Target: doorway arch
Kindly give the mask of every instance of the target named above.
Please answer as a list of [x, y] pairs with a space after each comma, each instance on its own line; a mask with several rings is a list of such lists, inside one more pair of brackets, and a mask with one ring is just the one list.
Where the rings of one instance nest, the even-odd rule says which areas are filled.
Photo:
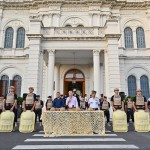
[[[85, 77], [83, 73], [83, 72], [78, 69], [73, 69], [69, 70], [65, 73], [64, 78], [64, 95], [67, 95], [69, 90], [76, 90], [76, 92], [78, 95], [82, 95], [80, 94], [84, 95], [85, 93]], [[72, 79], [75, 78], [76, 78], [76, 83], [72, 83]]]

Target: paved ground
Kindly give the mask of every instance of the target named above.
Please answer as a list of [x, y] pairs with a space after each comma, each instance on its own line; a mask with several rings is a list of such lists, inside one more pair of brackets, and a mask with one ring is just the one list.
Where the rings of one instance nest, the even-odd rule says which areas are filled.
[[129, 149], [127, 150], [133, 149], [150, 150], [150, 132], [148, 133], [140, 133], [134, 132], [134, 129], [132, 125], [130, 125], [129, 130], [129, 132], [125, 133], [117, 133], [111, 132], [111, 127], [106, 127], [106, 136], [98, 136], [98, 135], [79, 137], [63, 137], [47, 138], [43, 137], [43, 129], [41, 128], [37, 125], [36, 128], [36, 132], [24, 134], [17, 131], [10, 133], [0, 133], [0, 150], [9, 150], [14, 149], [18, 150], [25, 149], [23, 150], [40, 149], [52, 149], [50, 150], [57, 149], [78, 149], [76, 150], [83, 149], [87, 150], [92, 149], [90, 150], [99, 149], [109, 149], [113, 150], [118, 149], [122, 150], [123, 149]]

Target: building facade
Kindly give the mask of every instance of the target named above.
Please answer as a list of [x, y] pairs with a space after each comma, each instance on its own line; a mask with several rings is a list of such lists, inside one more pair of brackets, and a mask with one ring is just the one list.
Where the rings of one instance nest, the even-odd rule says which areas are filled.
[[75, 0], [17, 0], [1, 0], [0, 3], [0, 94], [5, 94], [8, 90], [8, 85], [14, 85], [16, 88], [16, 93], [20, 96], [28, 91], [28, 87], [33, 86], [35, 89], [35, 93], [42, 95], [43, 101], [49, 94], [54, 96], [57, 91], [59, 91], [63, 94], [67, 94], [68, 90], [76, 89], [77, 93], [87, 94], [89, 95], [93, 89], [97, 91], [97, 97], [102, 93], [110, 97], [113, 93], [114, 88], [117, 87], [128, 95], [136, 95], [136, 88], [142, 88], [144, 95], [148, 98], [150, 94], [149, 88], [150, 80], [150, 1], [148, 0]]

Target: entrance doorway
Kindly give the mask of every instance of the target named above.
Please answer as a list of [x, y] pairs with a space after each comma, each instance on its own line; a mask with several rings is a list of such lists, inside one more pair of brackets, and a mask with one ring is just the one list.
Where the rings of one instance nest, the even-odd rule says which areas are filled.
[[[79, 95], [83, 94], [82, 95], [86, 94], [85, 93], [85, 79], [84, 75], [80, 70], [76, 69], [71, 69], [73, 70], [69, 70], [65, 75], [64, 80], [64, 95], [67, 95], [69, 90], [77, 91], [75, 92]], [[76, 82], [74, 84], [72, 81], [74, 78]]]

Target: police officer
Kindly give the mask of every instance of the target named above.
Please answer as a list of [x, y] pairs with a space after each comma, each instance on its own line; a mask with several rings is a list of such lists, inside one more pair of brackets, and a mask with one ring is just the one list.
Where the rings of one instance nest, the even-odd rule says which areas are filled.
[[127, 121], [129, 127], [130, 117], [132, 120], [133, 123], [134, 121], [134, 115], [133, 106], [133, 102], [130, 96], [129, 97], [128, 95], [127, 100], [125, 103], [125, 107], [127, 115]]
[[29, 87], [29, 93], [25, 94], [23, 94], [23, 102], [24, 100], [23, 104], [24, 106], [23, 107], [24, 111], [29, 110], [34, 111], [35, 110], [36, 102], [37, 101], [36, 98], [36, 94], [33, 93], [34, 89], [33, 87]]
[[[14, 126], [16, 122], [17, 124], [17, 117], [15, 108], [17, 105], [17, 95], [13, 92], [15, 91], [15, 87], [14, 86], [10, 86], [9, 89], [9, 93], [5, 95], [3, 103], [3, 111], [8, 110], [10, 110], [10, 112], [14, 112], [15, 116], [14, 121]], [[15, 129], [12, 130], [15, 131]]]
[[110, 111], [109, 113], [110, 104], [107, 100], [107, 98], [108, 97], [104, 96], [102, 101], [101, 102], [100, 107], [101, 105], [101, 110], [105, 111], [104, 112], [104, 116], [106, 116], [107, 121], [107, 125], [110, 126]]
[[117, 88], [114, 89], [114, 94], [111, 98], [111, 104], [114, 112], [115, 111], [119, 109], [122, 109], [120, 110], [124, 111], [124, 103], [123, 99], [124, 101], [123, 96], [122, 98], [119, 94], [119, 89]]
[[42, 122], [41, 118], [43, 105], [43, 101], [41, 100], [40, 99], [40, 95], [37, 95], [36, 98], [37, 99], [35, 107], [35, 122], [37, 122], [37, 117], [38, 117], [40, 124], [40, 126], [42, 126]]
[[3, 105], [4, 96], [2, 94], [0, 97], [0, 115], [2, 113]]
[[135, 111], [142, 110], [148, 111], [147, 105], [147, 101], [146, 97], [142, 95], [142, 90], [141, 89], [137, 89], [136, 93], [137, 91], [137, 95], [134, 97], [133, 102], [133, 106]]
[[92, 108], [94, 110], [99, 110], [100, 108], [100, 102], [98, 98], [96, 96], [96, 91], [92, 91], [92, 95], [91, 98], [90, 98], [88, 103], [90, 108]]
[[48, 96], [47, 98], [46, 105], [46, 109], [47, 111], [51, 110], [51, 109], [53, 106], [52, 96]]

